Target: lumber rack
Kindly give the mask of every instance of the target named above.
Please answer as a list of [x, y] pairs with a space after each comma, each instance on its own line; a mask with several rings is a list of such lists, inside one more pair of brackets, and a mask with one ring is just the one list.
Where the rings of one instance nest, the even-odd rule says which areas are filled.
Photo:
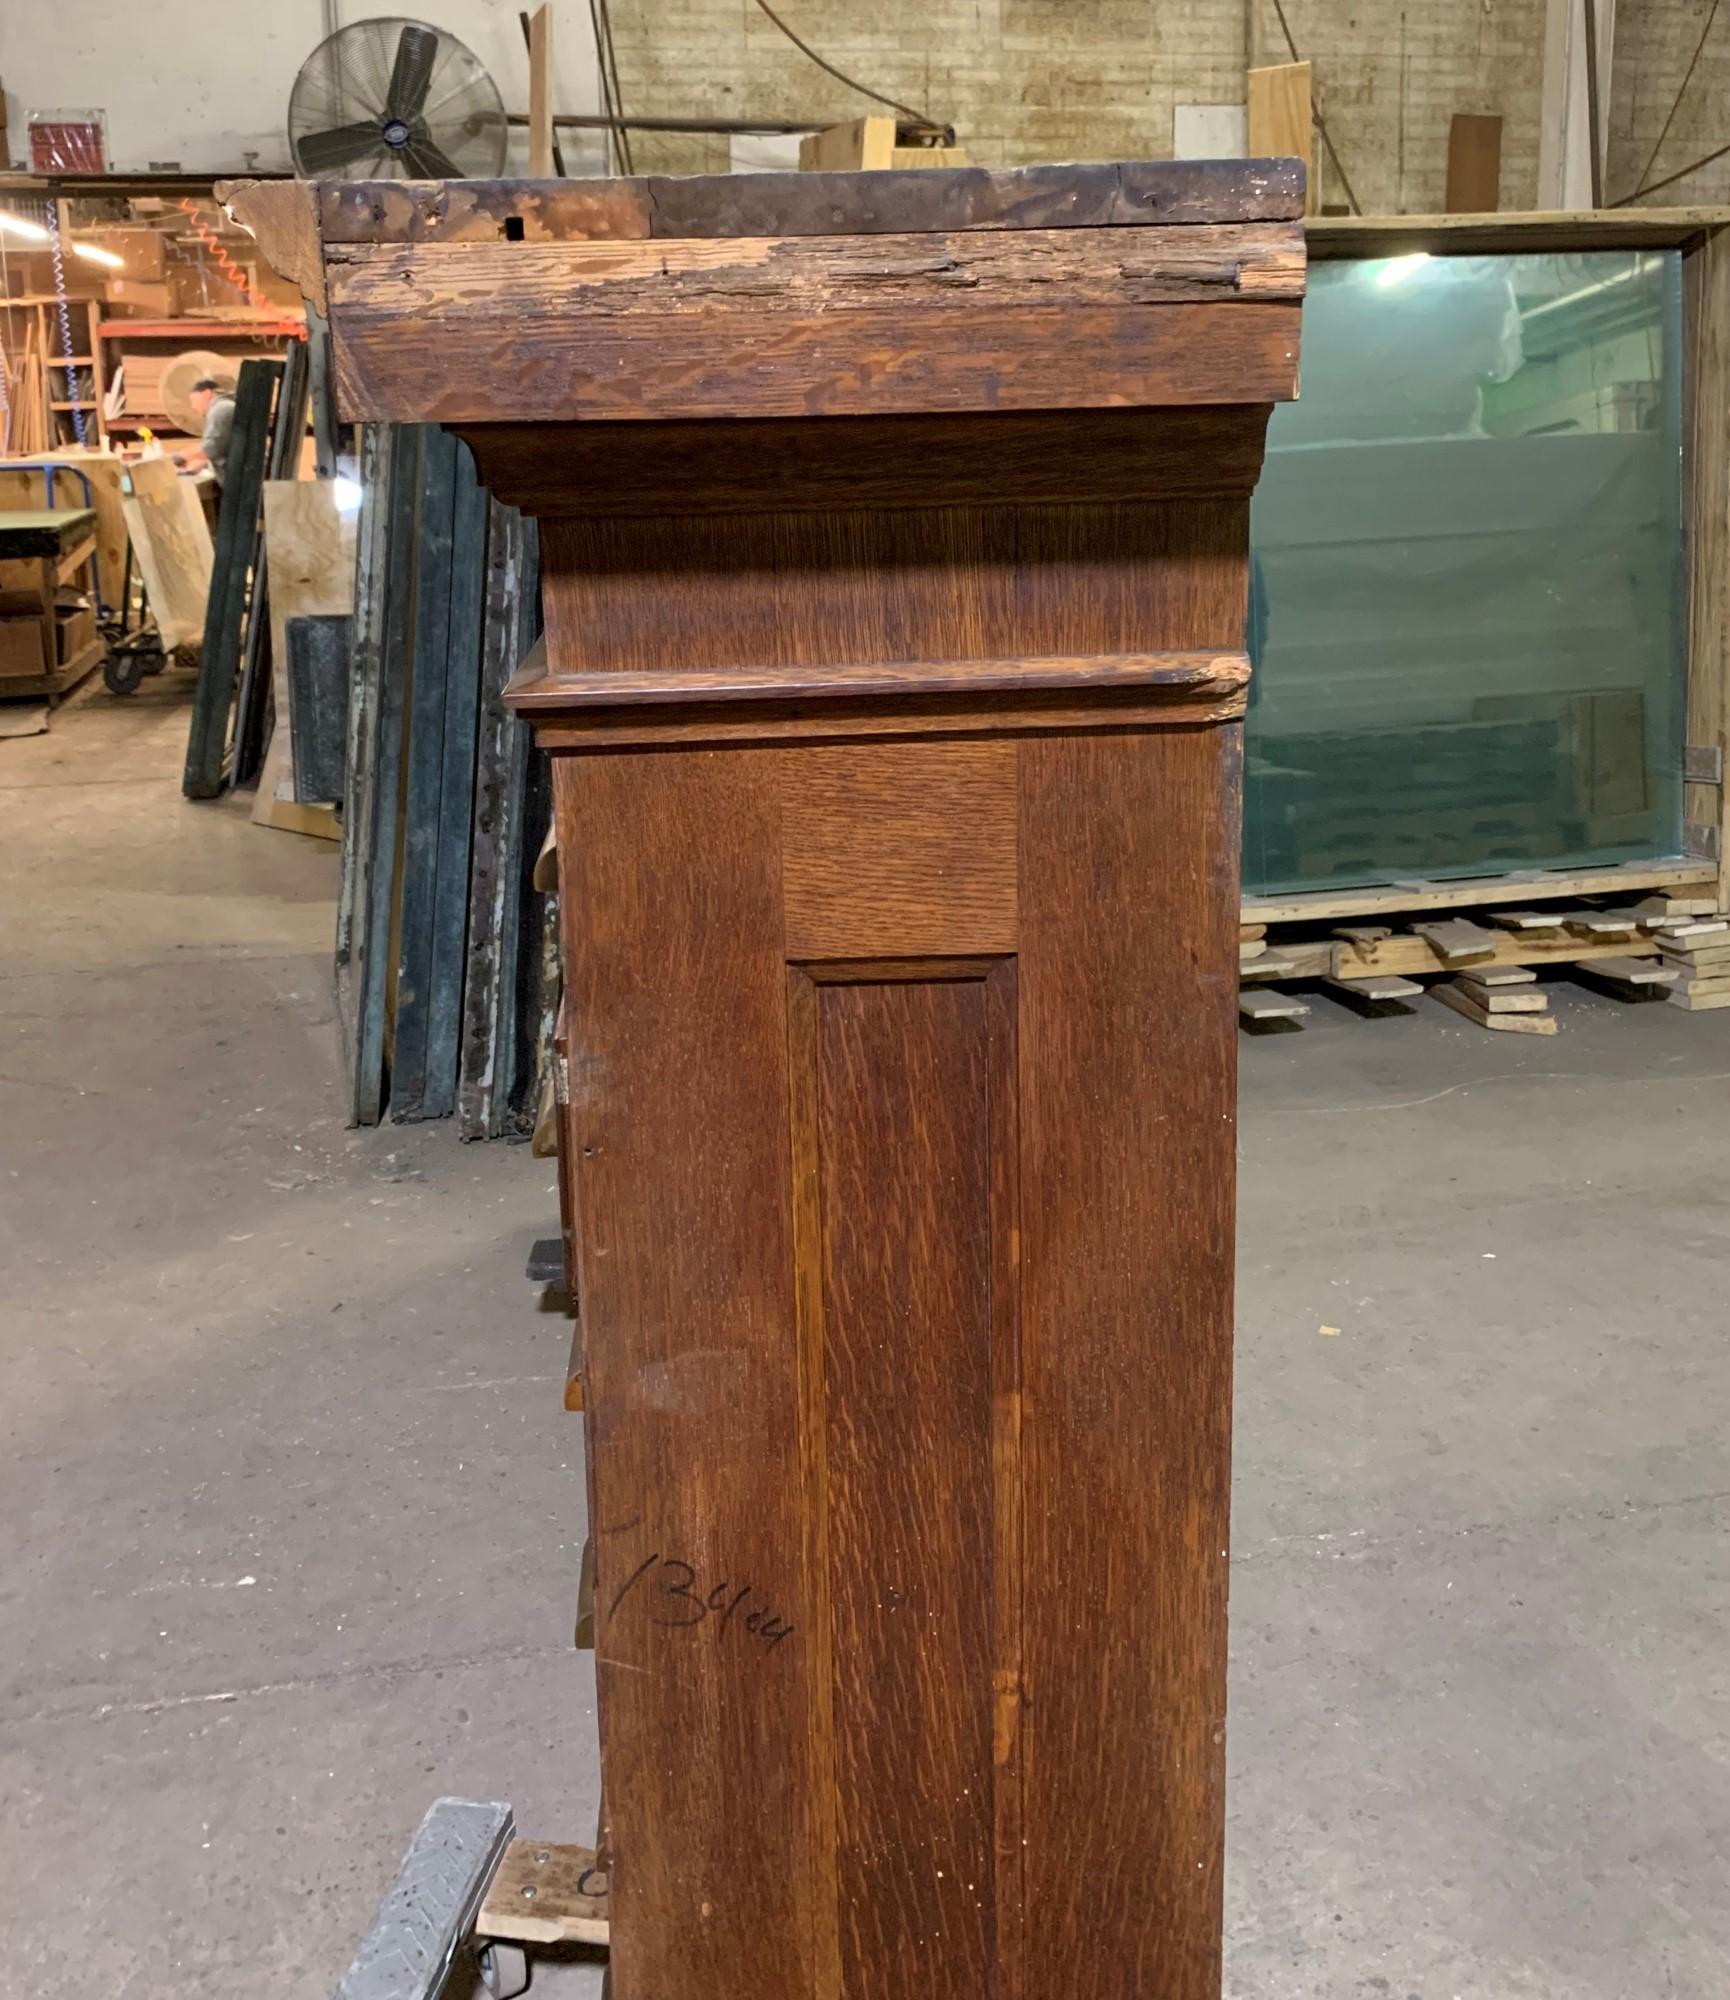
[[511, 1805], [446, 1798], [434, 1802], [413, 1837], [399, 1873], [337, 1990], [337, 2000], [439, 2000], [466, 1951], [471, 1951], [492, 2000], [511, 2000], [529, 1985], [528, 1947], [572, 1944], [605, 1950], [610, 1940], [608, 1874], [594, 1849], [517, 1838]]

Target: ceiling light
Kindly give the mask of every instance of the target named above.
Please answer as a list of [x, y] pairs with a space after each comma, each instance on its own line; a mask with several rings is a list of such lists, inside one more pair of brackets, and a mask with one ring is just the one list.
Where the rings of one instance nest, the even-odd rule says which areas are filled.
[[124, 258], [108, 249], [87, 243], [75, 243], [71, 246], [74, 255], [90, 262], [117, 269], [124, 269]]
[[45, 227], [6, 211], [0, 210], [0, 231], [7, 232], [29, 241], [44, 242], [49, 241], [49, 232]]

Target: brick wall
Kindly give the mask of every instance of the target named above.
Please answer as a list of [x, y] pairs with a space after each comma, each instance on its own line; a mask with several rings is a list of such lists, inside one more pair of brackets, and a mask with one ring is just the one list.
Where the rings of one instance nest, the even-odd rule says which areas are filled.
[[[821, 53], [862, 80], [955, 127], [974, 160], [989, 164], [1170, 155], [1176, 104], [1242, 101], [1247, 38], [1258, 60], [1281, 60], [1286, 53], [1269, 0], [1021, 0], [782, 0], [778, 9]], [[1505, 115], [1503, 205], [1529, 205], [1535, 185], [1544, 0], [1451, 0], [1443, 6], [1373, 0], [1287, 0], [1286, 13], [1303, 52], [1316, 60], [1319, 97], [1352, 185], [1366, 210], [1430, 209], [1441, 205], [1448, 123], [1453, 110], [1498, 111]], [[612, 0], [622, 86], [629, 109], [844, 120], [871, 107], [798, 55], [750, 0]], [[665, 171], [723, 170], [726, 141], [639, 138], [637, 164]], [[1324, 199], [1343, 198], [1324, 167]]]
[[[1722, 112], [1730, 84], [1730, 9], [1720, 9], [1649, 176], [1644, 173], [1711, 10], [1711, 0], [1622, 0], [1617, 11], [1606, 191], [1612, 201], [1632, 191], [1645, 178], [1660, 179], [1730, 141]], [[1676, 205], [1730, 201], [1730, 156], [1651, 197], [1655, 203]]]

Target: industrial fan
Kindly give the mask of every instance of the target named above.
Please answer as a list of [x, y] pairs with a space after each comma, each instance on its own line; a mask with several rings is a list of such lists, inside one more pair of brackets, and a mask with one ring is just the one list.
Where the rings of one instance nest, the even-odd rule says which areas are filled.
[[347, 24], [324, 41], [303, 65], [292, 88], [288, 114], [289, 136], [297, 171], [307, 178], [463, 178], [498, 176], [506, 160], [508, 123], [498, 88], [472, 52], [448, 32], [407, 18], [373, 18]]

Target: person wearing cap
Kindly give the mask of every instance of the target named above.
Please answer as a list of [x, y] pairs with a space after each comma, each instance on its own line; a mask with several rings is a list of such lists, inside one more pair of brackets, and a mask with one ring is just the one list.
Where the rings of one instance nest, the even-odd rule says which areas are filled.
[[219, 491], [224, 482], [235, 409], [233, 393], [214, 377], [203, 377], [195, 384], [190, 393], [190, 401], [202, 420], [203, 427], [199, 447], [175, 456], [175, 463], [185, 470], [194, 472], [209, 464]]

